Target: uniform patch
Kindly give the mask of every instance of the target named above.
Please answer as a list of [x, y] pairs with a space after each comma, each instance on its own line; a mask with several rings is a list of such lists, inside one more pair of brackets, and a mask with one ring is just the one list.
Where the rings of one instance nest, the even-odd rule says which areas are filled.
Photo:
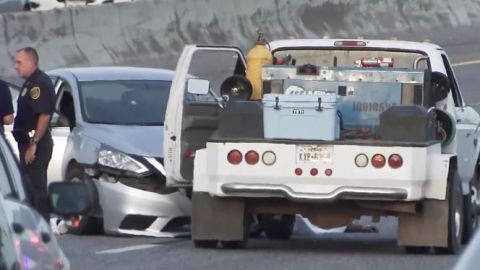
[[22, 91], [21, 95], [22, 97], [25, 96], [26, 92], [27, 92], [27, 88], [24, 88]]
[[36, 100], [37, 99], [40, 97], [40, 88], [38, 87], [33, 87], [30, 91], [29, 93], [32, 99]]

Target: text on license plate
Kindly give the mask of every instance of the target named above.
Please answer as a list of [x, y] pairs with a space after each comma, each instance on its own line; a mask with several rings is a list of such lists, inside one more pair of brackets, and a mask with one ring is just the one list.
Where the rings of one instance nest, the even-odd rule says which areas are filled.
[[323, 145], [296, 145], [296, 155], [297, 163], [332, 163], [333, 146]]

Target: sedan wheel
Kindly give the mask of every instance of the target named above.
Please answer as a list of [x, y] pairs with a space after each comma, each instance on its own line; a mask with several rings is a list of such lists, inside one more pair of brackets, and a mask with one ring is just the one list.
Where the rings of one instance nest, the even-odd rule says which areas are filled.
[[[65, 223], [68, 233], [80, 235], [85, 234], [99, 234], [103, 233], [103, 219], [86, 215], [79, 215], [66, 222]], [[98, 194], [96, 190], [95, 186], [91, 179], [86, 176], [82, 167], [76, 165], [71, 168], [67, 173], [67, 181], [74, 182], [84, 182], [94, 195], [94, 205], [98, 203]]]

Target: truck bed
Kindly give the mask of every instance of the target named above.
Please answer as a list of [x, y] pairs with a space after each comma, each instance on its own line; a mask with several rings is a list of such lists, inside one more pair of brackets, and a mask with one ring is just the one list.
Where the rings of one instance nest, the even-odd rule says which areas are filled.
[[415, 147], [427, 147], [434, 144], [442, 142], [439, 140], [435, 140], [416, 142], [395, 141], [377, 140], [370, 139], [366, 140], [359, 139], [347, 140], [343, 140], [327, 141], [319, 140], [277, 139], [258, 138], [244, 137], [219, 138], [214, 135], [207, 141], [214, 143], [264, 143], [287, 144], [305, 144], [328, 145], [351, 145], [374, 146], [392, 146]]

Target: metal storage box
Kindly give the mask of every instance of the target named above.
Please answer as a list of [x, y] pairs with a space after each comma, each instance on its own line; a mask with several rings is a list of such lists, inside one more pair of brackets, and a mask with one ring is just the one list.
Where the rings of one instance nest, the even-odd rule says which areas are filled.
[[412, 106], [393, 106], [380, 115], [380, 125], [379, 138], [383, 140], [409, 142], [422, 142], [431, 141], [436, 139], [436, 115], [434, 110], [427, 110], [424, 106], [414, 105]]
[[339, 123], [336, 105], [337, 98], [336, 94], [300, 95], [265, 94], [262, 101], [264, 113], [263, 116], [265, 138], [294, 139], [317, 140], [334, 140], [339, 138]]

